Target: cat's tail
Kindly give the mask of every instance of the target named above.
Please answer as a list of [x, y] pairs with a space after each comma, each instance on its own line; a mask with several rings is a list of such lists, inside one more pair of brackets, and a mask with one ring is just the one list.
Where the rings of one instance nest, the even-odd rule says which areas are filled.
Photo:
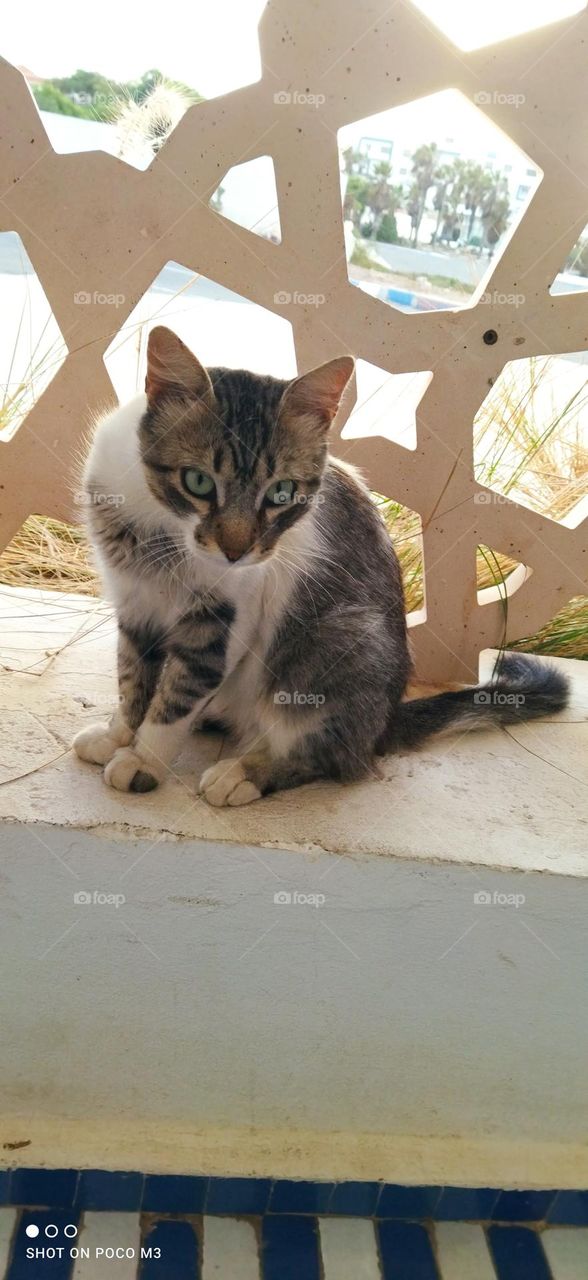
[[513, 725], [561, 711], [568, 705], [569, 685], [565, 676], [554, 666], [540, 662], [529, 656], [510, 653], [503, 656], [496, 678], [486, 685], [403, 702], [395, 709], [377, 748], [379, 753], [418, 746], [428, 738], [439, 733], [503, 725]]

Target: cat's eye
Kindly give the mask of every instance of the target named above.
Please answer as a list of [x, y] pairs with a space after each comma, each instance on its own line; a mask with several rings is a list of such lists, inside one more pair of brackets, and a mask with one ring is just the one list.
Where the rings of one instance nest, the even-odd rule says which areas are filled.
[[207, 498], [212, 495], [215, 489], [215, 481], [205, 472], [195, 468], [185, 468], [182, 473], [182, 478], [185, 488], [194, 496], [202, 498]]
[[272, 483], [267, 490], [265, 496], [265, 502], [269, 507], [286, 505], [291, 502], [296, 491], [296, 485], [293, 480], [285, 479]]

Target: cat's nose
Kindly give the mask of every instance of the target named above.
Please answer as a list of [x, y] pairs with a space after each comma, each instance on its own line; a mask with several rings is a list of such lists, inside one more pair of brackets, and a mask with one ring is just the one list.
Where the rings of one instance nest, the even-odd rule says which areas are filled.
[[229, 562], [233, 563], [245, 556], [252, 548], [255, 538], [255, 530], [250, 520], [236, 516], [218, 522], [215, 532], [217, 544]]

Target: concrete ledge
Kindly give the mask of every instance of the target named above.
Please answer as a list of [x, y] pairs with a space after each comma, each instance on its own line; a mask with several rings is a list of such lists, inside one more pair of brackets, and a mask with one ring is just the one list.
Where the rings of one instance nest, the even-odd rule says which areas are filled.
[[[575, 689], [572, 705], [562, 716], [507, 731], [471, 732], [432, 743], [420, 752], [385, 759], [380, 776], [345, 788], [325, 782], [278, 794], [246, 808], [214, 810], [195, 794], [199, 774], [222, 754], [223, 739], [202, 735], [196, 738], [163, 788], [147, 795], [123, 796], [102, 785], [99, 770], [76, 760], [67, 750], [73, 734], [82, 724], [109, 716], [115, 697], [115, 624], [107, 605], [84, 597], [20, 591], [0, 587], [0, 698], [4, 739], [0, 762], [0, 816], [9, 821], [45, 821], [84, 830], [99, 828], [104, 835], [216, 840], [311, 852], [321, 849], [340, 854], [360, 853], [585, 876], [588, 871], [586, 844], [588, 752], [588, 665], [578, 661], [563, 663]], [[481, 676], [492, 672], [493, 653], [483, 655]]]
[[382, 778], [346, 789], [322, 783], [236, 811], [212, 811], [194, 795], [194, 775], [219, 753], [220, 739], [196, 742], [175, 780], [151, 796], [123, 797], [103, 787], [99, 771], [73, 759], [66, 747], [78, 724], [110, 709], [114, 629], [108, 610], [100, 602], [4, 590], [0, 853], [3, 960], [0, 1137], [4, 1165], [129, 1168], [224, 1175], [370, 1179], [427, 1184], [578, 1187], [588, 1183], [585, 1104], [588, 1021], [577, 994], [584, 988], [588, 954], [585, 920], [586, 833], [584, 664], [568, 664], [577, 692], [567, 716], [506, 734], [492, 732], [444, 741], [415, 756], [386, 760]]

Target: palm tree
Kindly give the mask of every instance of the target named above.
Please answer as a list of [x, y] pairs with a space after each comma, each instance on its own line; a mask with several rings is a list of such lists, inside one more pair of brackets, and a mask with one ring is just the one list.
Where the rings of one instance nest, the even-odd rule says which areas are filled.
[[477, 162], [467, 161], [465, 167], [463, 175], [465, 189], [464, 194], [464, 202], [466, 209], [469, 213], [469, 218], [466, 236], [467, 241], [471, 240], [475, 221], [478, 210], [483, 203], [492, 188], [492, 175]]
[[367, 194], [367, 203], [373, 215], [372, 231], [371, 232], [372, 238], [377, 238], [377, 232], [384, 216], [388, 214], [394, 214], [402, 202], [402, 193], [400, 187], [390, 185], [392, 169], [388, 162], [381, 161], [375, 166], [373, 178], [369, 186]]
[[484, 239], [491, 252], [507, 228], [510, 210], [507, 180], [501, 175], [496, 175], [493, 185], [482, 202], [481, 209], [481, 220], [484, 232]]
[[428, 191], [435, 181], [438, 168], [438, 148], [435, 142], [428, 144], [423, 144], [417, 148], [412, 157], [412, 168], [413, 182], [409, 196], [408, 211], [411, 217], [411, 240], [414, 246], [418, 248], [418, 235], [425, 208]]
[[445, 164], [438, 167], [436, 174], [436, 185], [433, 203], [434, 208], [437, 212], [437, 219], [436, 226], [431, 241], [432, 245], [436, 243], [440, 231], [442, 220], [447, 213], [446, 198], [449, 187], [452, 183], [454, 175], [452, 166]]

